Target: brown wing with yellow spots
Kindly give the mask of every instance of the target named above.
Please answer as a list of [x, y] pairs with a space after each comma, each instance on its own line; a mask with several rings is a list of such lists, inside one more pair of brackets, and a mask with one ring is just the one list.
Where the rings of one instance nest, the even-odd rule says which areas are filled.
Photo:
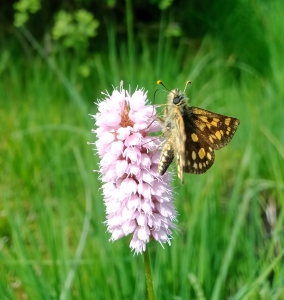
[[207, 143], [200, 139], [196, 141], [196, 135], [193, 131], [189, 131], [185, 146], [185, 164], [183, 170], [186, 173], [200, 174], [204, 173], [213, 165], [214, 161], [214, 151], [212, 147], [207, 144]]
[[189, 107], [188, 110], [190, 127], [193, 127], [192, 131], [193, 130], [202, 142], [202, 144], [206, 142], [210, 147], [216, 150], [223, 148], [224, 146], [228, 144], [234, 135], [240, 123], [240, 121], [236, 118], [226, 116], [214, 113], [200, 108], [194, 107]]
[[238, 119], [214, 113], [209, 111], [194, 107], [189, 107], [186, 112], [183, 113], [183, 117], [185, 126], [186, 137], [185, 148], [185, 161], [183, 171], [187, 173], [201, 174], [206, 172], [214, 163], [214, 150], [220, 149], [226, 145], [232, 138], [240, 122]]

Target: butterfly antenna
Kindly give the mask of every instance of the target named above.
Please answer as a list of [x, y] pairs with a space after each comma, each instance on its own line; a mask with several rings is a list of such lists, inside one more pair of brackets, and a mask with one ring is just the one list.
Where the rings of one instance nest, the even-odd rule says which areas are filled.
[[173, 91], [169, 90], [163, 83], [161, 80], [158, 80], [157, 83], [158, 84], [162, 85], [165, 89], [171, 93], [174, 93], [172, 94], [176, 95]]
[[191, 81], [187, 80], [189, 81], [186, 81], [186, 83], [183, 93], [185, 93], [185, 91], [188, 85], [191, 84]]
[[154, 103], [155, 105], [156, 94], [159, 89], [157, 89], [156, 91], [155, 89], [154, 96]]
[[157, 83], [158, 84], [162, 85], [164, 88], [170, 92], [171, 92], [163, 83], [161, 80], [158, 80]]

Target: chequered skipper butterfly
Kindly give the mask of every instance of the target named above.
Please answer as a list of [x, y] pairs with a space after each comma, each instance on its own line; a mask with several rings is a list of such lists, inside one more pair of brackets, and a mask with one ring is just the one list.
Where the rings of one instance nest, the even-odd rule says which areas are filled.
[[[240, 122], [237, 118], [230, 117], [218, 114], [196, 107], [188, 106], [185, 94], [178, 89], [172, 89], [168, 95], [168, 99], [163, 118], [159, 117], [158, 120], [162, 127], [162, 132], [166, 139], [165, 143], [163, 147], [158, 167], [158, 171], [160, 175], [164, 174], [172, 162], [175, 156], [177, 161], [178, 176], [183, 184], [183, 172], [188, 173], [201, 174], [206, 172], [214, 163], [214, 150], [219, 150], [229, 143], [237, 129]], [[156, 82], [162, 85], [166, 88], [160, 80]], [[186, 86], [192, 82], [188, 81]]]

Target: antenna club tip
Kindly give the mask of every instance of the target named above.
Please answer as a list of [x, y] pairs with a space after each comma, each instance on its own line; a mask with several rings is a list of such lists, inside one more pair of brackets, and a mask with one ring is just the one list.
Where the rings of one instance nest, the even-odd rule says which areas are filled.
[[162, 81], [161, 80], [157, 80], [157, 84], [162, 84]]
[[189, 80], [187, 80], [186, 85], [193, 83]]

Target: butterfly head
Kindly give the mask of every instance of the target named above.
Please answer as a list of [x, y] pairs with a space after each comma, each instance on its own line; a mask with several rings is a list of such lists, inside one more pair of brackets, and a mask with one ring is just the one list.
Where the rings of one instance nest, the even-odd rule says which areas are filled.
[[171, 105], [179, 106], [179, 107], [183, 106], [187, 104], [187, 100], [188, 100], [183, 92], [180, 91], [182, 90], [176, 89], [173, 90], [172, 89], [168, 95], [168, 104]]
[[183, 92], [179, 89], [177, 89], [177, 88], [170, 91], [163, 83], [161, 80], [158, 80], [157, 83], [163, 86], [170, 92], [168, 95], [168, 104], [169, 106], [180, 107], [186, 106], [188, 98], [186, 98], [185, 93], [186, 87], [189, 85], [187, 84], [191, 84], [191, 81], [187, 81]]

